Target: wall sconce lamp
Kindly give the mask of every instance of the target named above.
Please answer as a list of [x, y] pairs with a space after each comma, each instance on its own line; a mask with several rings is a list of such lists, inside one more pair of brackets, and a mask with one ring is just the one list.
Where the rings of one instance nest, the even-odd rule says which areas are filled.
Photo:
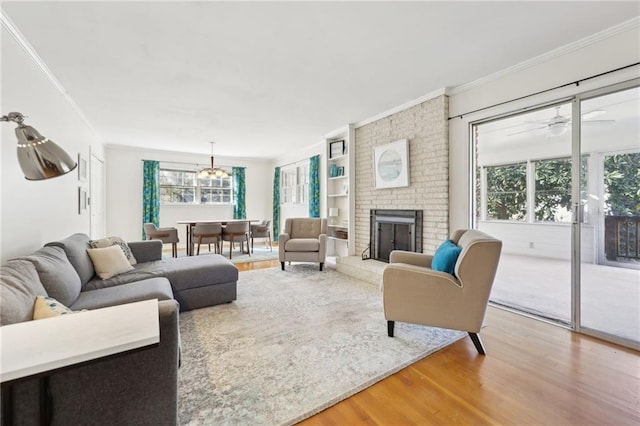
[[24, 175], [27, 180], [43, 180], [63, 175], [73, 170], [77, 167], [77, 163], [61, 148], [53, 142], [40, 134], [36, 129], [23, 123], [25, 116], [18, 112], [12, 112], [4, 116], [0, 117], [0, 121], [4, 121], [17, 123], [18, 127], [15, 130], [16, 136], [18, 140], [17, 147], [17, 155], [20, 166]]

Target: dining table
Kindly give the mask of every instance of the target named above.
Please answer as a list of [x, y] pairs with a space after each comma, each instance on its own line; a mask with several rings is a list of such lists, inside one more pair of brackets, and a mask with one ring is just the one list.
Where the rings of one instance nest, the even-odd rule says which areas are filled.
[[224, 226], [229, 223], [235, 223], [248, 222], [250, 226], [251, 222], [260, 222], [260, 220], [250, 219], [200, 219], [196, 220], [179, 220], [175, 222], [182, 225], [186, 225], [187, 255], [192, 257], [193, 253], [193, 249], [191, 241], [192, 229], [196, 224], [201, 223], [207, 224], [218, 223]]

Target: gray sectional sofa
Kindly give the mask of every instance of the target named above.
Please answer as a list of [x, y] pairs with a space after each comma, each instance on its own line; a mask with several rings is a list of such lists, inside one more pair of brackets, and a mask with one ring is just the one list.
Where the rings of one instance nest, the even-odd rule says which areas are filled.
[[[83, 234], [74, 234], [66, 239], [46, 244], [43, 248], [30, 255], [10, 260], [0, 268], [0, 326], [32, 320], [35, 297], [39, 295], [52, 297], [73, 310], [94, 309], [150, 299], [159, 299], [160, 344], [156, 347], [53, 373], [49, 379], [53, 425], [130, 425], [137, 424], [171, 425], [177, 423], [177, 379], [179, 359], [179, 312], [234, 301], [236, 297], [237, 268], [224, 257], [217, 255], [162, 259], [162, 242], [153, 240], [127, 243], [138, 262], [131, 271], [103, 280], [96, 276], [88, 253], [89, 237]], [[27, 379], [13, 384], [11, 391], [13, 423], [23, 425], [39, 424], [38, 391], [38, 379]], [[3, 346], [2, 351], [12, 350]]]

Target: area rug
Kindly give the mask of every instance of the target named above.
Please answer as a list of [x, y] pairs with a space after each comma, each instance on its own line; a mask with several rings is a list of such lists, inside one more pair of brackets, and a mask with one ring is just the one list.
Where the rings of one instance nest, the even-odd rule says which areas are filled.
[[396, 323], [395, 338], [389, 338], [382, 308], [382, 294], [377, 286], [331, 270], [318, 271], [316, 264], [293, 264], [284, 271], [274, 268], [240, 272], [237, 300], [232, 303], [181, 313], [180, 318], [182, 349], [182, 365], [179, 371], [179, 424], [184, 425], [291, 425], [319, 412], [463, 337], [462, 332], [401, 323]]

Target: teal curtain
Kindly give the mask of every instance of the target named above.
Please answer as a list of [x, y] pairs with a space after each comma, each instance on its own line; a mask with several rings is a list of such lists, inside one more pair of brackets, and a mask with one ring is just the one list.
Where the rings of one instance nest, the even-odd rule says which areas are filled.
[[273, 221], [272, 219], [273, 227], [273, 240], [277, 243], [279, 239], [280, 225], [280, 167], [276, 167], [274, 172], [273, 189]]
[[309, 217], [316, 218], [320, 218], [320, 181], [319, 177], [320, 159], [320, 155], [317, 155], [310, 158], [309, 173]]
[[234, 219], [246, 219], [245, 189], [245, 167], [233, 167], [232, 171], [234, 194], [235, 205], [234, 206]]
[[[143, 163], [143, 212], [142, 223], [152, 223], [159, 227], [160, 200], [159, 181], [159, 171], [160, 167], [158, 161], [144, 160]], [[143, 227], [142, 234], [142, 239], [146, 238]]]

